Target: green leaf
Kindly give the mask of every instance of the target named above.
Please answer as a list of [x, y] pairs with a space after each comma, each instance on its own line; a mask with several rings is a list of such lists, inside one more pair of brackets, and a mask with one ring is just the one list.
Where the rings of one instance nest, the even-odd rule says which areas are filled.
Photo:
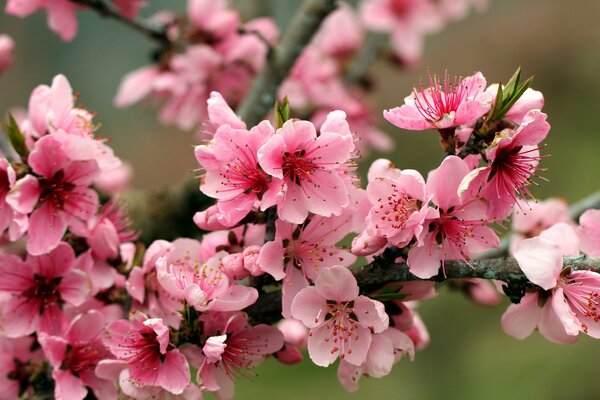
[[280, 104], [279, 101], [276, 101], [274, 109], [275, 119], [275, 128], [278, 129], [282, 127], [285, 122], [291, 118], [291, 113], [287, 95]]
[[21, 157], [22, 161], [27, 160], [28, 150], [25, 144], [25, 138], [16, 121], [11, 113], [9, 113], [9, 118], [8, 123], [4, 123], [4, 129], [15, 152]]
[[524, 82], [524, 83], [517, 87], [511, 97], [507, 99], [501, 111], [501, 115], [504, 116], [510, 109], [519, 99], [530, 86], [530, 85], [534, 77], [531, 77]]
[[519, 66], [516, 71], [505, 86], [504, 87], [504, 91], [506, 94], [506, 98], [512, 97], [515, 91], [519, 85], [521, 77], [521, 69]]

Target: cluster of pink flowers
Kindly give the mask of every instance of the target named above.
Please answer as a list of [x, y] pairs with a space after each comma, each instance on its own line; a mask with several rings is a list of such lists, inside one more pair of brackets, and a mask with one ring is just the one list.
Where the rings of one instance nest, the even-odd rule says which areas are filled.
[[169, 36], [175, 42], [181, 42], [186, 46], [184, 52], [176, 53], [170, 50], [161, 55], [157, 65], [143, 67], [126, 75], [123, 79], [115, 100], [116, 107], [125, 107], [146, 98], [162, 103], [162, 108], [159, 117], [162, 123], [175, 125], [184, 130], [199, 129], [201, 134], [211, 129], [200, 125], [207, 120], [206, 104], [211, 91], [217, 90], [232, 104], [237, 104], [246, 94], [254, 77], [262, 67], [269, 47], [265, 42], [275, 42], [279, 33], [271, 18], [258, 18], [243, 24], [238, 12], [228, 8], [227, 0], [187, 0], [187, 24], [180, 24], [175, 15], [165, 17]]
[[[254, 375], [252, 369], [270, 356], [285, 365], [302, 362], [305, 349], [312, 363], [325, 368], [338, 361], [337, 378], [347, 391], [356, 391], [361, 377], [383, 378], [401, 360], [428, 346], [431, 337], [417, 311], [419, 303], [436, 297], [435, 280], [445, 280], [448, 266], [458, 260], [472, 267], [472, 259], [500, 245], [494, 226], [512, 216], [511, 253], [524, 274], [520, 302], [510, 305], [500, 321], [505, 332], [521, 340], [536, 330], [553, 342], [573, 343], [581, 333], [600, 339], [600, 274], [577, 266], [576, 256], [600, 257], [600, 210], [588, 210], [573, 222], [566, 203], [556, 198], [537, 203], [529, 189], [533, 179], [543, 171], [541, 148], [549, 130], [542, 94], [519, 82], [519, 72], [504, 86], [488, 84], [480, 72], [464, 78], [430, 76], [428, 85], [415, 87], [401, 106], [383, 112], [383, 117], [400, 128], [417, 131], [438, 130], [446, 157], [426, 177], [414, 169], [401, 169], [385, 158], [371, 163], [365, 188], [361, 187], [355, 159], [367, 145], [389, 148], [388, 139], [374, 127], [375, 120], [365, 100], [366, 88], [344, 84], [347, 61], [361, 49], [367, 28], [390, 33], [395, 51], [404, 63], [411, 64], [419, 57], [423, 37], [466, 12], [472, 0], [364, 0], [358, 15], [345, 3], [327, 19], [311, 44], [305, 49], [280, 90], [290, 101], [276, 107], [276, 118], [249, 127], [234, 111], [266, 58], [268, 43], [278, 36], [273, 22], [265, 17], [244, 24], [224, 0], [189, 0], [186, 19], [171, 14], [158, 16], [175, 48], [164, 49], [159, 64], [145, 67], [125, 77], [115, 103], [124, 106], [148, 97], [162, 102], [161, 121], [187, 129], [197, 128], [205, 136], [194, 152], [199, 165], [199, 190], [215, 202], [192, 217], [199, 229], [197, 236], [142, 242], [118, 196], [129, 186], [130, 171], [96, 133], [95, 114], [79, 105], [68, 80], [61, 75], [32, 91], [27, 110], [11, 113], [3, 127], [10, 146], [0, 157], [0, 381], [1, 398], [35, 397], [40, 387], [52, 387], [56, 399], [179, 398], [201, 400], [206, 392], [231, 400], [236, 380]], [[75, 36], [77, 2], [66, 0], [7, 1], [7, 12], [23, 17], [42, 7], [48, 12], [51, 27], [67, 40]], [[480, 305], [497, 305], [502, 289], [510, 296], [512, 283], [470, 279], [447, 279]], [[409, 281], [369, 282], [369, 268], [379, 271], [396, 262]], [[12, 62], [12, 41], [0, 35], [0, 72]], [[125, 18], [134, 18], [143, 0], [113, 1]], [[373, 262], [363, 270], [352, 269], [359, 256]], [[289, 104], [299, 118], [289, 116]]]
[[[50, 29], [59, 35], [63, 41], [72, 41], [77, 34], [78, 24], [76, 13], [78, 10], [86, 8], [82, 4], [69, 0], [8, 0], [4, 11], [8, 14], [24, 18], [42, 9], [47, 13], [48, 25]], [[117, 11], [124, 17], [130, 19], [134, 18], [138, 13], [141, 6], [145, 4], [147, 0], [112, 0]]]
[[533, 233], [526, 238], [519, 238], [512, 247], [512, 252], [529, 281], [537, 286], [528, 288], [520, 303], [511, 305], [502, 317], [502, 327], [506, 333], [519, 339], [527, 337], [536, 329], [549, 340], [557, 343], [566, 344], [575, 342], [582, 332], [596, 339], [600, 338], [600, 274], [593, 271], [583, 270], [573, 270], [570, 265], [563, 264], [563, 256], [576, 256], [582, 252], [592, 257], [598, 257], [600, 253], [600, 210], [588, 210], [580, 218], [578, 227], [571, 221], [559, 200], [550, 200], [533, 209], [531, 214], [515, 219], [515, 223]]

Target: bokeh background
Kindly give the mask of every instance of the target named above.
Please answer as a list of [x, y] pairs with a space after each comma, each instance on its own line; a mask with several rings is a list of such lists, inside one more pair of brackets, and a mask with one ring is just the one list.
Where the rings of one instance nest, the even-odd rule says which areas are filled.
[[[427, 75], [427, 67], [440, 72], [446, 67], [453, 73], [466, 75], [480, 69], [490, 82], [508, 79], [517, 66], [521, 65], [525, 75], [535, 75], [533, 87], [544, 92], [551, 129], [545, 153], [552, 155], [542, 162], [548, 170], [544, 175], [549, 181], [533, 191], [540, 198], [557, 195], [573, 202], [600, 188], [600, 2], [596, 0], [492, 0], [488, 10], [451, 25], [441, 33], [427, 39], [424, 58], [418, 67], [409, 71], [395, 69], [384, 63], [375, 65], [373, 71], [379, 82], [372, 100], [378, 110], [399, 105], [421, 75]], [[236, 399], [299, 399], [314, 398], [337, 399], [354, 398], [422, 400], [433, 399], [600, 399], [598, 371], [600, 344], [584, 336], [576, 345], [566, 346], [551, 344], [536, 334], [522, 342], [502, 334], [499, 321], [507, 302], [489, 309], [474, 305], [457, 293], [442, 290], [439, 297], [421, 305], [420, 311], [430, 331], [432, 343], [411, 362], [403, 359], [386, 379], [361, 379], [361, 389], [354, 395], [347, 394], [336, 381], [336, 368], [323, 369], [306, 362], [298, 366], [282, 366], [271, 360], [256, 369], [256, 379], [238, 381]], [[91, 12], [80, 12], [80, 31], [73, 43], [63, 43], [47, 29], [44, 15], [40, 13], [23, 21], [0, 13], [0, 33], [9, 33], [16, 40], [16, 63], [0, 80], [0, 113], [14, 106], [26, 106], [30, 91], [40, 83], [49, 84], [55, 74], [64, 73], [81, 96], [80, 103], [99, 114], [97, 121], [103, 123], [99, 135], [110, 137], [117, 154], [131, 163], [135, 171], [134, 187], [144, 189], [160, 188], [179, 181], [195, 167], [192, 149], [194, 140], [191, 134], [158, 124], [153, 108], [140, 106], [117, 111], [111, 104], [120, 80], [124, 74], [148, 62], [152, 44], [146, 39], [112, 21], [104, 20]], [[402, 168], [415, 168], [425, 173], [439, 164], [441, 156], [436, 134], [404, 132], [382, 121], [382, 125], [396, 140], [396, 150], [384, 155]], [[271, 0], [271, 7], [283, 27], [298, 5], [299, 0]], [[145, 16], [161, 8], [184, 9], [185, 0], [150, 0], [151, 6], [142, 11]], [[363, 170], [369, 160], [363, 159]]]

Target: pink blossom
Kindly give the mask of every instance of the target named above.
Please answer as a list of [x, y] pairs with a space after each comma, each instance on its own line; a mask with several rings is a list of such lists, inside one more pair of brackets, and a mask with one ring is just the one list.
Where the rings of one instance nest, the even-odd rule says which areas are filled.
[[26, 215], [15, 210], [6, 201], [8, 194], [15, 184], [16, 178], [16, 174], [10, 163], [5, 158], [0, 158], [0, 238], [7, 229], [8, 231], [9, 240], [14, 241], [20, 238], [25, 232], [28, 226], [28, 220]]
[[372, 340], [372, 333], [382, 333], [388, 326], [389, 320], [382, 303], [370, 299], [364, 296], [359, 296], [359, 289], [355, 278], [347, 268], [339, 266], [335, 266], [321, 270], [314, 286], [308, 287], [300, 291], [292, 303], [291, 309], [293, 317], [303, 322], [310, 330], [308, 342], [308, 349], [311, 360], [317, 365], [327, 367], [339, 357], [352, 365], [359, 366], [366, 360], [368, 350]]
[[202, 163], [206, 159], [205, 154], [210, 151], [210, 162], [204, 162], [206, 173], [200, 186], [201, 191], [211, 197], [218, 199], [217, 205], [218, 213], [216, 217], [219, 222], [226, 226], [232, 226], [236, 224], [251, 211], [257, 201], [265, 198], [265, 201], [274, 202], [271, 198], [277, 194], [274, 190], [279, 188], [271, 188], [270, 178], [259, 165], [257, 153], [259, 149], [275, 132], [267, 120], [248, 131], [244, 129], [235, 129], [225, 124], [218, 129], [209, 145], [210, 149], [200, 149], [196, 151], [198, 161]]
[[236, 11], [228, 9], [228, 0], [189, 0], [187, 6], [187, 13], [194, 30], [200, 33], [210, 35], [217, 39], [225, 37], [234, 34], [240, 23], [240, 17]]
[[523, 200], [519, 200], [513, 208], [512, 219], [512, 231], [510, 247], [511, 255], [519, 242], [525, 238], [537, 236], [544, 230], [559, 222], [564, 222], [573, 224], [569, 216], [569, 209], [568, 205], [563, 199], [551, 198], [540, 202], [527, 202]]
[[77, 306], [85, 301], [90, 289], [90, 283], [86, 274], [82, 271], [75, 269], [75, 255], [71, 247], [65, 243], [61, 243], [48, 254], [37, 256], [28, 255], [25, 262], [14, 256], [1, 256], [0, 268], [4, 277], [0, 282], [0, 291], [13, 294], [4, 312], [4, 333], [11, 338], [30, 334], [34, 332], [46, 332], [52, 335], [60, 335], [67, 326], [67, 322], [61, 310], [61, 304], [67, 303]]
[[[342, 72], [338, 62], [315, 45], [310, 45], [304, 49], [286, 80], [280, 88], [279, 93], [280, 97], [286, 96], [294, 110], [306, 110], [307, 114], [317, 110], [329, 111], [340, 109], [351, 114], [360, 112], [361, 104], [344, 85], [342, 79]], [[317, 122], [323, 121], [324, 117], [320, 116]]]
[[[258, 292], [253, 288], [235, 284], [223, 271], [222, 259], [227, 253], [221, 252], [206, 260], [200, 258], [200, 244], [190, 239], [179, 239], [174, 242], [172, 252], [156, 260], [156, 266], [158, 282], [171, 297], [180, 302], [185, 302], [199, 311], [235, 311], [240, 310], [254, 303], [258, 297]], [[176, 309], [182, 309], [182, 304]]]
[[[342, 177], [344, 164], [349, 161], [351, 153], [354, 148], [344, 113], [340, 112], [333, 112], [321, 128], [320, 135], [317, 136], [314, 125], [307, 121], [289, 120], [258, 150], [258, 160], [263, 170], [272, 177], [281, 192], [281, 197], [277, 201], [279, 218], [291, 223], [301, 224], [307, 217], [309, 212], [323, 216], [339, 215], [349, 203], [348, 191]], [[271, 205], [262, 200], [261, 208], [265, 209]]]
[[443, 16], [432, 1], [426, 0], [366, 0], [361, 3], [360, 13], [366, 27], [371, 30], [379, 32], [385, 32], [391, 34], [392, 45], [397, 56], [405, 63], [409, 65], [415, 64], [422, 55], [424, 36], [441, 28], [444, 22]]
[[419, 89], [415, 88], [412, 94], [404, 99], [405, 105], [384, 111], [384, 118], [398, 127], [409, 130], [442, 129], [454, 128], [459, 126], [472, 124], [489, 110], [492, 103], [492, 97], [485, 92], [486, 80], [480, 72], [465, 78], [456, 78], [451, 82], [446, 70], [443, 81], [435, 75], [429, 77], [429, 87], [424, 89], [422, 85]]
[[168, 242], [163, 240], [157, 240], [149, 246], [144, 255], [142, 266], [134, 266], [131, 271], [125, 285], [127, 292], [132, 298], [132, 309], [145, 312], [154, 317], [160, 318], [170, 326], [177, 328], [180, 326], [181, 316], [178, 311], [181, 306], [180, 301], [175, 298], [160, 285], [157, 278], [156, 264], [158, 259], [167, 255], [174, 251], [174, 244]]
[[[366, 229], [359, 238], [354, 240], [352, 249], [355, 254], [372, 254], [373, 250], [379, 250], [373, 243], [379, 243], [382, 248], [385, 243], [389, 243], [399, 247], [405, 246], [415, 237], [420, 237], [425, 219], [431, 213], [427, 203], [425, 181], [416, 170], [405, 170], [395, 174], [395, 178], [372, 178], [367, 187], [367, 195], [371, 204], [371, 208], [366, 218]], [[385, 242], [379, 241], [374, 238], [384, 238]]]
[[248, 324], [245, 314], [241, 313], [211, 313], [202, 317], [205, 324], [205, 334], [209, 336], [202, 348], [204, 360], [198, 371], [198, 380], [206, 391], [216, 392], [218, 399], [233, 399], [234, 379], [237, 376], [247, 377], [251, 368], [261, 363], [267, 355], [272, 354], [281, 349], [284, 343], [283, 336], [277, 328], [263, 324], [252, 326]]
[[364, 32], [359, 19], [352, 7], [345, 2], [341, 2], [337, 9], [326, 18], [323, 22], [313, 41], [313, 44], [327, 54], [335, 57], [339, 57], [343, 58], [351, 55], [361, 47], [364, 37]]
[[278, 322], [276, 326], [282, 333], [284, 337], [284, 347], [276, 353], [275, 356], [279, 361], [287, 365], [292, 365], [300, 362], [303, 360], [303, 356], [300, 350], [306, 348], [308, 337], [308, 330], [299, 320], [284, 318]]
[[89, 186], [98, 172], [98, 167], [95, 161], [90, 160], [82, 161], [71, 161], [66, 154], [63, 144], [52, 135], [44, 137], [37, 141], [33, 150], [27, 159], [32, 170], [39, 178], [32, 175], [27, 175], [16, 182], [15, 187], [12, 192], [8, 195], [7, 200], [18, 213], [30, 214], [29, 223], [27, 249], [30, 254], [39, 255], [48, 252], [57, 246], [69, 225], [76, 219], [87, 219], [95, 213], [98, 207], [98, 195]]
[[394, 302], [400, 308], [400, 313], [390, 315], [391, 320], [390, 325], [400, 330], [409, 336], [413, 343], [416, 350], [421, 350], [428, 346], [430, 340], [430, 336], [428, 331], [420, 316], [415, 309], [416, 307], [416, 303], [411, 301], [412, 302]]
[[160, 387], [173, 394], [181, 394], [190, 384], [190, 372], [188, 363], [184, 355], [170, 343], [169, 329], [160, 318], [149, 318], [141, 313], [134, 313], [130, 321], [120, 320], [113, 322], [107, 326], [104, 344], [116, 358], [125, 362], [129, 373], [129, 380], [134, 386], [139, 387], [151, 386]]
[[131, 228], [132, 222], [127, 215], [123, 205], [111, 200], [103, 205], [100, 209], [98, 213], [84, 222], [79, 221], [70, 228], [77, 236], [85, 238], [88, 245], [97, 259], [104, 260], [116, 258], [119, 254], [119, 247], [122, 243], [134, 241], [140, 235]]
[[581, 250], [585, 253], [592, 257], [600, 257], [600, 210], [588, 210], [582, 214], [579, 221], [580, 224], [577, 230], [581, 244]]
[[75, 36], [77, 31], [77, 25], [76, 11], [80, 6], [68, 0], [8, 0], [5, 10], [6, 14], [14, 15], [22, 18], [32, 14], [42, 7], [48, 15], [48, 25], [52, 31], [56, 32], [63, 40], [68, 41], [72, 40]]
[[119, 13], [125, 17], [129, 19], [136, 17], [139, 11], [140, 7], [146, 4], [146, 0], [113, 0], [113, 4], [114, 3]]
[[121, 193], [130, 188], [132, 183], [133, 175], [133, 167], [128, 163], [124, 161], [121, 165], [111, 169], [103, 171], [103, 173], [95, 179], [94, 184], [100, 191], [112, 194]]
[[[193, 0], [188, 3], [188, 13], [192, 23], [189, 32], [185, 33], [190, 42], [184, 52], [176, 54], [165, 54], [159, 66], [143, 67], [126, 75], [122, 80], [114, 103], [119, 107], [128, 106], [145, 98], [149, 98], [163, 104], [159, 117], [162, 123], [177, 125], [180, 129], [189, 130], [196, 128], [207, 119], [207, 101], [212, 91], [219, 91], [228, 103], [235, 107], [248, 90], [255, 74], [262, 68], [268, 47], [253, 34], [241, 34], [237, 32], [240, 26], [238, 12], [226, 9], [227, 1]], [[268, 40], [275, 40], [278, 33], [272, 20], [264, 18], [248, 22], [243, 28], [249, 31], [258, 31]], [[214, 127], [208, 127], [209, 134], [214, 132]]]
[[115, 398], [117, 394], [114, 383], [97, 377], [95, 373], [95, 368], [102, 359], [109, 358], [111, 354], [101, 341], [102, 335], [106, 322], [106, 318], [101, 312], [93, 310], [84, 314], [79, 315], [72, 320], [64, 335], [50, 335], [43, 332], [37, 337], [48, 360], [53, 368], [53, 377], [56, 383], [55, 390], [55, 397], [66, 399], [83, 399], [88, 391], [87, 387], [91, 388], [98, 399], [108, 399]]
[[464, 178], [469, 173], [469, 169], [465, 161], [455, 156], [448, 156], [437, 169], [429, 173], [426, 186], [432, 201], [438, 208], [435, 213], [431, 212], [424, 223], [423, 236], [410, 250], [407, 261], [411, 272], [421, 278], [429, 278], [436, 274], [444, 260], [460, 259], [465, 261], [475, 254], [498, 246], [499, 240], [493, 229], [484, 225], [489, 222], [487, 216], [488, 210], [485, 202], [477, 198], [459, 197], [459, 186]]
[[6, 71], [12, 64], [14, 60], [13, 52], [14, 48], [14, 42], [10, 36], [4, 34], [0, 34], [0, 74]]
[[102, 172], [112, 170], [121, 166], [121, 161], [114, 155], [112, 150], [106, 145], [104, 140], [100, 140], [94, 136], [95, 126], [92, 120], [94, 114], [81, 107], [76, 107], [72, 88], [66, 77], [59, 74], [53, 78], [52, 86], [42, 85], [35, 88], [30, 97], [28, 111], [28, 120], [22, 122], [26, 136], [28, 147], [34, 148], [34, 140], [50, 133], [63, 144], [64, 151], [69, 158], [75, 161], [95, 160]]
[[[32, 396], [32, 392], [29, 388], [29, 381], [27, 385], [21, 386], [24, 382], [18, 378], [29, 375], [27, 370], [41, 361], [41, 354], [39, 347], [35, 346], [35, 339], [31, 336], [26, 336], [15, 338], [7, 338], [0, 335], [0, 387], [2, 391], [0, 393], [0, 399], [5, 400], [10, 400], [19, 398]], [[37, 347], [37, 349], [32, 348]]]
[[345, 389], [352, 393], [358, 390], [358, 381], [362, 375], [374, 378], [380, 378], [389, 374], [394, 364], [398, 362], [404, 355], [408, 355], [411, 360], [414, 358], [414, 345], [410, 337], [401, 331], [392, 327], [390, 327], [379, 334], [374, 334], [364, 363], [360, 366], [356, 366], [345, 360], [341, 361], [338, 368], [337, 375], [338, 379]]
[[267, 243], [262, 248], [258, 261], [258, 267], [278, 280], [282, 280], [282, 315], [287, 318], [291, 317], [291, 304], [298, 292], [308, 286], [310, 281], [314, 281], [322, 269], [336, 265], [347, 267], [354, 263], [356, 257], [346, 250], [334, 246], [348, 234], [352, 225], [351, 212], [344, 212], [341, 216], [328, 218], [318, 216], [312, 217], [309, 223], [300, 227], [280, 220], [276, 220], [276, 233], [275, 240]]
[[559, 343], [571, 343], [577, 340], [578, 333], [583, 332], [594, 338], [600, 338], [600, 319], [597, 308], [598, 298], [600, 291], [600, 274], [590, 271], [571, 271], [568, 265], [563, 265], [563, 256], [565, 249], [562, 242], [558, 242], [539, 237], [524, 240], [518, 245], [514, 255], [523, 271], [529, 280], [544, 290], [527, 293], [520, 303], [511, 305], [502, 317], [502, 325], [505, 332], [517, 338], [522, 339], [530, 335], [536, 327], [549, 340]]
[[530, 179], [539, 171], [544, 171], [537, 166], [541, 160], [539, 143], [545, 139], [550, 129], [550, 125], [546, 121], [547, 115], [538, 110], [532, 110], [527, 113], [519, 126], [515, 129], [508, 128], [498, 133], [494, 141], [486, 151], [486, 158], [491, 161], [491, 165], [474, 170], [465, 180], [461, 186], [468, 187], [469, 192], [479, 191], [480, 195], [489, 202], [489, 214], [491, 218], [502, 219], [506, 218], [512, 205], [518, 201], [518, 197], [533, 197], [528, 187], [531, 183]]

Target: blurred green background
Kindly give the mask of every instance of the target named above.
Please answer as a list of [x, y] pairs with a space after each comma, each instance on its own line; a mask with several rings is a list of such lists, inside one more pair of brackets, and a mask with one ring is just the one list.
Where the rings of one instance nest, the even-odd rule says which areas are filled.
[[[435, 72], [447, 67], [451, 73], [467, 75], [480, 69], [490, 82], [507, 79], [520, 64], [525, 75], [535, 75], [534, 87], [543, 91], [552, 128], [545, 153], [553, 155], [543, 161], [548, 182], [535, 189], [537, 197], [560, 196], [572, 202], [600, 188], [600, 2], [596, 0], [496, 0], [485, 13], [476, 13], [427, 39], [424, 58], [418, 67], [410, 71], [401, 71], [384, 64], [376, 65], [373, 74], [380, 82], [372, 100], [377, 109], [389, 108], [400, 104], [420, 75], [426, 75], [428, 65]], [[600, 346], [585, 336], [571, 347], [551, 344], [536, 334], [522, 342], [502, 334], [499, 321], [508, 303], [486, 309], [472, 304], [458, 294], [444, 290], [439, 297], [421, 305], [420, 310], [432, 337], [431, 346], [417, 354], [415, 361], [402, 360], [388, 377], [381, 379], [361, 379], [361, 389], [354, 395], [347, 394], [337, 382], [335, 368], [323, 369], [306, 362], [299, 366], [287, 367], [270, 360], [257, 369], [257, 379], [237, 382], [237, 399], [369, 398], [376, 399], [600, 399], [600, 381], [597, 377]], [[117, 111], [111, 104], [120, 79], [126, 73], [148, 62], [152, 44], [144, 38], [112, 21], [103, 20], [91, 12], [80, 12], [80, 31], [73, 43], [64, 43], [46, 27], [45, 15], [39, 13], [23, 21], [0, 13], [0, 33], [9, 33], [16, 41], [16, 63], [0, 80], [0, 113], [14, 106], [26, 106], [30, 91], [40, 83], [49, 84], [56, 73], [64, 73], [81, 96], [79, 102], [99, 114], [97, 121], [102, 123], [101, 136], [110, 137], [117, 154], [133, 164], [136, 188], [157, 188], [177, 182], [195, 167], [192, 149], [194, 142], [191, 134], [157, 124], [154, 109], [144, 105]], [[385, 155], [402, 168], [415, 168], [425, 173], [440, 163], [441, 155], [435, 133], [408, 133], [382, 122], [382, 126], [397, 140], [396, 151]], [[282, 27], [298, 5], [298, 0], [271, 0], [272, 8]], [[151, 6], [141, 11], [145, 16], [161, 8], [184, 9], [184, 0], [150, 0]]]

